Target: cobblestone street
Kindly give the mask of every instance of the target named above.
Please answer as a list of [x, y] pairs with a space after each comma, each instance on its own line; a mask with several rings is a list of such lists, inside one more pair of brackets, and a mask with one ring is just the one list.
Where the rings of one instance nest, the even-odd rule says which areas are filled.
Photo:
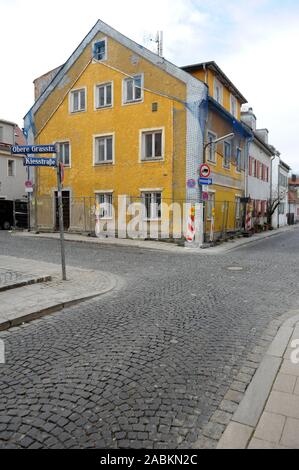
[[[179, 254], [131, 248], [74, 243], [67, 243], [67, 264], [71, 266], [107, 272], [119, 276], [123, 282], [112, 293], [0, 334], [6, 349], [6, 365], [0, 365], [0, 448], [191, 448], [202, 436], [202, 430], [223, 399], [250, 352], [255, 346], [270, 322], [299, 304], [298, 288], [299, 268], [299, 231], [295, 230], [222, 255], [200, 254]], [[1, 255], [59, 263], [59, 246], [57, 240], [25, 239], [0, 231]]]

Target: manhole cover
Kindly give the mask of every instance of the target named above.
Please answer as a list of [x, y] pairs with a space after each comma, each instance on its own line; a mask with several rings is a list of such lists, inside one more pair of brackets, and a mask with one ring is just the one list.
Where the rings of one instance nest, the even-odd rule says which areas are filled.
[[242, 271], [245, 269], [241, 267], [228, 267], [227, 269], [230, 271]]

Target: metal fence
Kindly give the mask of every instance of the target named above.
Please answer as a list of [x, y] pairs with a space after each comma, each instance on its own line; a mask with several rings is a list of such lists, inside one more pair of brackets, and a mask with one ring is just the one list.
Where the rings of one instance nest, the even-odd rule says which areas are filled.
[[[145, 224], [142, 229], [146, 231], [146, 238], [183, 238], [185, 234], [186, 223], [190, 209], [195, 204], [195, 200], [186, 205], [184, 200], [172, 200], [163, 198], [161, 207], [159, 199], [153, 203], [137, 196], [126, 196], [126, 212], [121, 221], [119, 216], [121, 208], [119, 200], [114, 200], [111, 210], [105, 213], [106, 208], [101, 205], [102, 212], [97, 215], [97, 197], [71, 197], [63, 195], [64, 217], [64, 228], [70, 232], [95, 234], [97, 219], [98, 225], [103, 236], [108, 236], [114, 234], [118, 237], [120, 226], [126, 224], [128, 228], [133, 228], [134, 218], [138, 209], [144, 213], [142, 218]], [[214, 240], [227, 238], [241, 231], [244, 224], [245, 209], [244, 205], [228, 201], [204, 201], [203, 206], [203, 219], [199, 224], [203, 229], [205, 236], [205, 241], [210, 241], [212, 231]], [[42, 231], [58, 231], [58, 215], [57, 202], [55, 196], [39, 197], [31, 201], [32, 227]]]

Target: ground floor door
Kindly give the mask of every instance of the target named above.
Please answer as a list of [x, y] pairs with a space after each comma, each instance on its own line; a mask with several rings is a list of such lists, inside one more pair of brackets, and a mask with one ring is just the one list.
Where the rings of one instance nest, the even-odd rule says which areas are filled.
[[[68, 230], [70, 227], [70, 192], [68, 191], [62, 191], [63, 211], [64, 230]], [[59, 217], [58, 198], [58, 194], [56, 190], [55, 195], [55, 230], [59, 230]]]

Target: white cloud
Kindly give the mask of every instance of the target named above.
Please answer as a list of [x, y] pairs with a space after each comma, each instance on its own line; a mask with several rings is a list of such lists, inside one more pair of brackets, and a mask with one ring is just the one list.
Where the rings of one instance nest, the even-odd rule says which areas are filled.
[[283, 158], [299, 171], [299, 161], [296, 154], [298, 125], [297, 111], [299, 107], [299, 98], [295, 88], [298, 72], [298, 63], [294, 58], [299, 40], [298, 24], [299, 6], [295, 0], [238, 0], [151, 0], [151, 2], [110, 0], [106, 2], [99, 0], [72, 1], [62, 0], [0, 0], [1, 22], [0, 36], [2, 69], [0, 76], [0, 116], [22, 124], [22, 118], [33, 102], [33, 79], [65, 61], [99, 18], [138, 42], [143, 43], [145, 36], [160, 29], [164, 30], [165, 42], [164, 53], [167, 58], [178, 65], [211, 60], [216, 60], [233, 82], [248, 99], [256, 112], [259, 126], [269, 128], [271, 141], [283, 154]]

